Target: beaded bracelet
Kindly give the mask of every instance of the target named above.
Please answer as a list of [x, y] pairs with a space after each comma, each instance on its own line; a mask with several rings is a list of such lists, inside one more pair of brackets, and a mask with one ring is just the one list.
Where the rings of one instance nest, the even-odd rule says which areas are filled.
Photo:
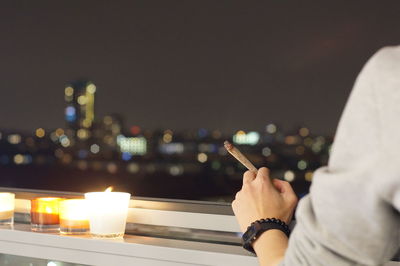
[[244, 248], [249, 251], [255, 253], [253, 248], [252, 245], [257, 238], [264, 232], [273, 229], [277, 229], [282, 231], [288, 238], [290, 234], [290, 230], [287, 224], [281, 220], [276, 218], [265, 218], [267, 219], [262, 219], [255, 221], [248, 227], [246, 231], [243, 235], [242, 238], [243, 244], [243, 248]]

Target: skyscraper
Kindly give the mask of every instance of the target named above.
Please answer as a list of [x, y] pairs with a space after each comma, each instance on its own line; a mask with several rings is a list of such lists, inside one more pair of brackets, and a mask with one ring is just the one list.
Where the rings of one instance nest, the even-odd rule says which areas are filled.
[[70, 83], [66, 86], [65, 91], [65, 100], [67, 104], [65, 111], [65, 117], [67, 124], [68, 129], [72, 130], [74, 136], [81, 140], [89, 139], [94, 120], [94, 106], [96, 87], [91, 81], [85, 80], [79, 80]]

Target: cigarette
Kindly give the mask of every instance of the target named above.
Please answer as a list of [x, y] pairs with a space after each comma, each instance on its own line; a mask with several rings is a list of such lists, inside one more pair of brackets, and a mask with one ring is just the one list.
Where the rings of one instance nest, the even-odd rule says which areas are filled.
[[229, 153], [234, 157], [241, 163], [249, 170], [255, 172], [256, 174], [258, 170], [257, 169], [237, 148], [232, 144], [228, 141], [224, 141], [224, 146]]

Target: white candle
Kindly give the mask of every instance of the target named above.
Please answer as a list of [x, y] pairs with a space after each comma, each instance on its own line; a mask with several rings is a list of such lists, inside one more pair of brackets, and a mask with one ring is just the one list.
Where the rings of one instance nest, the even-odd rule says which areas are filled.
[[15, 194], [11, 193], [3, 192], [5, 193], [0, 193], [0, 225], [8, 225], [13, 224], [14, 210], [14, 208]]
[[89, 228], [88, 213], [87, 203], [85, 199], [68, 199], [60, 202], [59, 208], [60, 214], [59, 213], [60, 223], [60, 233], [65, 234], [84, 234], [89, 232]]
[[90, 233], [95, 237], [118, 238], [123, 236], [125, 231], [128, 209], [130, 197], [130, 193], [118, 192], [111, 192], [108, 191], [104, 192], [91, 192], [84, 194], [87, 201], [89, 222], [90, 226]]

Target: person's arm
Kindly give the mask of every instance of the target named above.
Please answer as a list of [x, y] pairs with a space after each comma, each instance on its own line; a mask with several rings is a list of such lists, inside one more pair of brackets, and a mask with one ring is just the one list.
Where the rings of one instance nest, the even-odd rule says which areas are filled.
[[[339, 125], [328, 166], [319, 169], [315, 172], [309, 194], [301, 199], [296, 212], [296, 224], [286, 248], [284, 237], [280, 238], [274, 234], [266, 232], [253, 244], [262, 265], [309, 265], [318, 266], [330, 265], [341, 266], [364, 265], [381, 265], [392, 258], [400, 246], [400, 137], [400, 127], [398, 121], [400, 110], [399, 99], [400, 47], [381, 50], [368, 62], [358, 78]], [[232, 206], [243, 231], [254, 220], [274, 216], [281, 219], [290, 210], [286, 195], [292, 194], [280, 189], [276, 192], [266, 180], [258, 177], [264, 171], [263, 176], [267, 176], [266, 171], [260, 169], [255, 181], [249, 178], [255, 176], [250, 173], [245, 173], [243, 186]]]
[[[244, 174], [242, 189], [236, 194], [236, 198], [232, 203], [232, 207], [243, 233], [251, 223], [259, 219], [272, 218], [277, 218], [289, 224], [293, 215], [293, 211], [297, 203], [297, 198], [288, 182], [275, 179], [271, 181], [267, 168], [259, 168], [257, 175], [249, 170]], [[282, 259], [288, 244], [288, 239], [286, 235], [279, 230], [273, 229], [265, 232], [260, 235], [258, 239], [254, 242], [253, 247], [258, 256], [261, 266], [277, 265]]]
[[255, 242], [253, 245], [253, 247], [257, 255], [261, 266], [275, 266], [279, 264], [283, 260], [286, 250], [288, 246], [288, 239], [286, 235], [282, 231], [278, 230], [268, 230], [261, 235]]

